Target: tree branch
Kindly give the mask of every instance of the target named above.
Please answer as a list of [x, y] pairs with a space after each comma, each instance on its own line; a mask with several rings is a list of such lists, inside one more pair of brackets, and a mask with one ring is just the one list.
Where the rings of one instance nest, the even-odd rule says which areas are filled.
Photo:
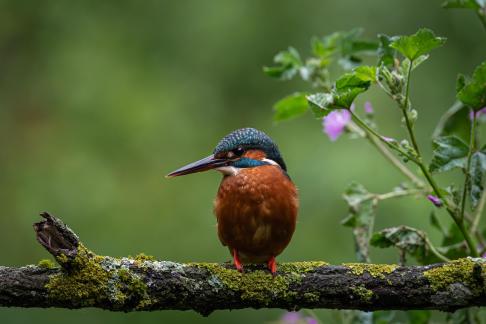
[[0, 266], [0, 306], [17, 307], [57, 307], [70, 308], [95, 307], [115, 311], [194, 310], [206, 316], [217, 309], [265, 308], [279, 308], [293, 310], [303, 308], [325, 308], [356, 309], [368, 311], [390, 309], [404, 310], [411, 309], [433, 309], [449, 311], [472, 306], [486, 306], [486, 264], [483, 259], [465, 258], [446, 263], [423, 266], [408, 266], [365, 264], [328, 265], [324, 262], [300, 262], [279, 264], [278, 274], [275, 278], [261, 265], [248, 265], [244, 274], [237, 273], [231, 264], [199, 263], [180, 264], [168, 261], [157, 261], [142, 254], [134, 258], [117, 258], [97, 255], [86, 248], [79, 240], [76, 234], [58, 219], [47, 213], [43, 213], [44, 220], [34, 225], [38, 240], [55, 258], [62, 267], [51, 267], [47, 262], [18, 268]]

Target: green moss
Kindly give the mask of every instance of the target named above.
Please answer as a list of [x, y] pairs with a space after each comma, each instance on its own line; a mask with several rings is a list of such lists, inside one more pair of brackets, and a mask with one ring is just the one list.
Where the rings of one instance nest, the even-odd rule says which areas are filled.
[[[80, 244], [78, 247], [78, 253], [72, 263], [72, 271], [54, 276], [50, 280], [46, 285], [49, 292], [49, 296], [54, 299], [61, 300], [71, 300], [76, 301], [81, 305], [86, 306], [93, 305], [97, 300], [106, 296], [105, 292], [108, 280], [110, 279], [109, 273], [101, 267], [100, 262], [102, 258], [98, 256], [91, 257], [91, 252]], [[56, 258], [59, 260], [67, 259], [66, 255], [61, 255]]]
[[122, 268], [117, 271], [118, 278], [119, 278], [117, 286], [118, 290], [118, 296], [115, 298], [120, 301], [125, 301], [130, 295], [130, 298], [138, 300], [136, 308], [143, 308], [152, 303], [149, 297], [147, 290], [147, 286], [140, 277], [135, 274], [124, 268]]
[[310, 293], [308, 292], [303, 294], [305, 302], [318, 302], [320, 299], [320, 294], [316, 293]]
[[119, 284], [122, 285], [120, 289], [139, 296], [143, 296], [147, 294], [147, 287], [145, 283], [137, 276], [126, 269], [122, 268], [117, 272], [119, 279]]
[[56, 259], [60, 264], [64, 264], [68, 262], [69, 260], [67, 256], [63, 254], [59, 254], [61, 255], [56, 256]]
[[284, 263], [280, 265], [279, 266], [279, 270], [283, 272], [290, 272], [303, 273], [312, 271], [319, 267], [321, 267], [329, 265], [329, 263], [321, 261], [303, 261], [305, 262], [300, 262]]
[[438, 290], [446, 288], [451, 284], [456, 283], [461, 283], [466, 285], [473, 290], [479, 290], [480, 293], [484, 288], [481, 282], [486, 279], [486, 265], [481, 263], [479, 276], [482, 276], [483, 280], [479, 280], [474, 275], [476, 262], [469, 258], [463, 258], [452, 261], [440, 266], [431, 269], [424, 272], [424, 276], [428, 279], [433, 290]]
[[[109, 300], [115, 304], [122, 305], [128, 300], [134, 303], [136, 308], [141, 304], [145, 306], [153, 302], [148, 298], [147, 285], [139, 276], [120, 265], [119, 260], [95, 255], [81, 244], [78, 247], [78, 252], [75, 258], [70, 262], [70, 271], [53, 276], [46, 285], [50, 298], [57, 300], [69, 300], [82, 306], [92, 306], [101, 301], [105, 300]], [[68, 258], [62, 255], [56, 258], [60, 259]]]
[[39, 261], [37, 265], [42, 268], [51, 269], [55, 268], [56, 266], [56, 265], [52, 260], [48, 259], [43, 259]]
[[144, 254], [145, 253], [139, 253], [139, 254], [135, 256], [134, 260], [142, 262], [145, 261], [154, 261], [158, 260], [153, 256]]
[[[243, 300], [252, 301], [259, 305], [264, 306], [268, 305], [273, 298], [289, 300], [295, 297], [297, 293], [289, 291], [289, 286], [293, 283], [300, 282], [302, 275], [297, 273], [297, 268], [284, 275], [278, 275], [274, 277], [266, 270], [261, 270], [247, 271], [243, 274], [233, 269], [229, 269], [218, 264], [210, 263], [195, 263], [192, 265], [208, 270], [213, 276], [213, 282], [224, 285], [228, 289], [232, 290], [240, 294]], [[285, 266], [281, 265], [280, 269], [286, 272]]]
[[388, 265], [390, 264], [377, 264], [355, 263], [344, 263], [343, 266], [349, 268], [353, 274], [357, 275], [361, 275], [365, 272], [369, 273], [373, 277], [383, 279], [385, 279], [385, 275], [391, 273], [399, 266], [394, 264]]
[[369, 301], [370, 303], [374, 295], [373, 291], [369, 289], [362, 285], [355, 287], [351, 287], [351, 291], [352, 290], [354, 295], [355, 295], [361, 300], [368, 303]]

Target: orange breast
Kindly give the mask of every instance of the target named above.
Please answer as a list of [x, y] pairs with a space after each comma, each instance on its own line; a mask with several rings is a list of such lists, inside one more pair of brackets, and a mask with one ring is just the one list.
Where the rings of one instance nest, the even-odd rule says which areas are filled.
[[222, 243], [232, 249], [238, 249], [242, 263], [257, 263], [266, 261], [272, 256], [277, 256], [283, 251], [290, 241], [295, 228], [298, 206], [297, 190], [291, 181], [278, 166], [269, 165], [242, 169], [235, 176], [227, 176], [223, 178], [215, 201], [214, 211], [218, 222], [218, 234]]

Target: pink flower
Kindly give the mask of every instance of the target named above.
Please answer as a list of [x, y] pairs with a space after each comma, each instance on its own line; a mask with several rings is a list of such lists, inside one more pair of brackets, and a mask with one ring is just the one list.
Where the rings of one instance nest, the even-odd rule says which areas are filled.
[[317, 319], [316, 319], [312, 317], [302, 317], [302, 314], [298, 312], [286, 312], [282, 317], [280, 322], [278, 323], [285, 324], [316, 324], [318, 323]]
[[371, 102], [367, 101], [364, 105], [364, 109], [366, 114], [372, 114], [373, 112], [373, 108]]
[[287, 312], [282, 316], [281, 321], [282, 324], [298, 324], [301, 318], [301, 316], [299, 312]]
[[335, 141], [344, 131], [346, 126], [351, 120], [351, 113], [347, 110], [335, 110], [330, 113], [325, 117], [323, 119], [323, 131], [327, 134], [331, 141]]
[[305, 320], [307, 324], [318, 324], [318, 323], [317, 319], [310, 317], [306, 317]]
[[[486, 107], [484, 107], [482, 108], [476, 112], [475, 111], [475, 115], [476, 119], [480, 117], [481, 115], [486, 114]], [[474, 112], [472, 111], [470, 111], [469, 117], [471, 121], [473, 120]]]
[[427, 199], [430, 201], [437, 207], [441, 207], [442, 205], [442, 201], [437, 197], [433, 195], [429, 195], [428, 194]]

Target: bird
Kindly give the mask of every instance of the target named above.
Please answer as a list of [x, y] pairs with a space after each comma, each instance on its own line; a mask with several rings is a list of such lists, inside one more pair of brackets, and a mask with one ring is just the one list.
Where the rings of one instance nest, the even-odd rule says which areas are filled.
[[218, 170], [223, 176], [214, 203], [214, 212], [217, 222], [217, 231], [219, 239], [223, 245], [228, 247], [236, 270], [243, 273], [243, 265], [264, 263], [274, 277], [277, 273], [276, 257], [288, 246], [295, 231], [299, 204], [297, 189], [287, 172], [287, 167], [277, 146], [271, 138], [263, 132], [253, 128], [242, 128], [234, 131], [222, 138], [216, 146], [212, 154], [202, 159], [184, 166], [170, 173], [166, 177], [174, 177], [211, 170]]

